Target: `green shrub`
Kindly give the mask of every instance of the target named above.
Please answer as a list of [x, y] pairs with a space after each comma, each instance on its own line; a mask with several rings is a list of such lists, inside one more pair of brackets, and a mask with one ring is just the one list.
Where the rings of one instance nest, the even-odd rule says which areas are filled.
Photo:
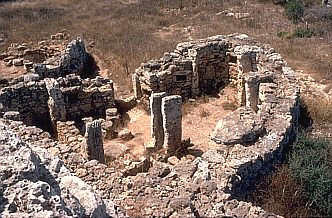
[[296, 29], [293, 33], [293, 36], [299, 38], [312, 38], [310, 37], [315, 36], [315, 31], [311, 29], [307, 29], [299, 28], [300, 29]]
[[299, 28], [292, 32], [280, 31], [277, 34], [278, 37], [287, 38], [310, 38], [316, 35], [316, 34], [315, 30], [311, 29], [307, 29]]
[[295, 0], [289, 0], [285, 5], [285, 12], [287, 17], [295, 23], [297, 23], [302, 17], [304, 13], [304, 7], [299, 1]]
[[332, 167], [330, 151], [331, 147], [331, 143], [323, 139], [317, 139], [311, 138], [306, 135], [300, 135], [297, 142], [294, 146], [291, 154], [289, 160], [289, 168], [293, 176], [303, 182], [305, 187], [305, 191], [304, 192], [310, 201], [312, 206], [318, 209], [318, 212], [330, 216], [332, 215]]

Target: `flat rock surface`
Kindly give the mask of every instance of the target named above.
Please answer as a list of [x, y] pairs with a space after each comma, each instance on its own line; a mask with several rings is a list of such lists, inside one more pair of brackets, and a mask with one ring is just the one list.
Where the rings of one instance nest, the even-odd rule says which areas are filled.
[[242, 144], [251, 143], [255, 141], [259, 136], [263, 134], [264, 128], [263, 122], [260, 116], [254, 112], [251, 108], [247, 107], [241, 107], [236, 110], [219, 121], [211, 135], [211, 139], [217, 143], [222, 144], [230, 145], [237, 144]]

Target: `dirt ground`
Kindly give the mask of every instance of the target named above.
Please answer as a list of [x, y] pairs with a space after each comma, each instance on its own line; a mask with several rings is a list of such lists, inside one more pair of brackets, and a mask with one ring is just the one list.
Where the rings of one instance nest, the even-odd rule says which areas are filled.
[[[225, 87], [219, 95], [218, 97], [206, 96], [199, 99], [190, 101], [183, 104], [182, 137], [184, 139], [190, 138], [194, 145], [193, 149], [204, 151], [215, 148], [219, 145], [210, 140], [209, 135], [213, 130], [217, 122], [224, 117], [229, 114], [232, 110], [236, 109], [235, 103], [236, 91], [235, 87]], [[135, 137], [131, 140], [126, 142], [124, 141], [114, 140], [105, 142], [104, 148], [112, 144], [112, 142], [118, 142], [126, 144], [130, 150], [129, 153], [134, 156], [138, 157], [143, 155], [145, 151], [144, 143], [148, 142], [151, 138], [150, 115], [147, 111], [139, 107], [138, 106], [128, 112], [130, 119], [128, 125], [124, 128], [128, 128], [132, 132]]]

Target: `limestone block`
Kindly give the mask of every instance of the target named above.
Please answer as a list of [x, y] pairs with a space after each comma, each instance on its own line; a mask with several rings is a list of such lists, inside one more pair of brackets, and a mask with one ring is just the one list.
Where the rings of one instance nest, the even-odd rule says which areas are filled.
[[255, 142], [255, 140], [264, 133], [264, 125], [263, 121], [260, 116], [253, 111], [250, 107], [241, 107], [236, 110], [219, 121], [216, 126], [214, 130], [211, 134], [211, 139], [219, 144], [231, 145], [236, 144], [242, 144]]
[[163, 145], [164, 141], [164, 138], [163, 121], [161, 108], [162, 98], [168, 95], [164, 92], [160, 92], [158, 93], [152, 93], [150, 97], [151, 120], [151, 137], [153, 142], [156, 149], [160, 149]]
[[48, 102], [49, 110], [50, 115], [52, 120], [66, 121], [66, 111], [65, 107], [66, 107], [63, 94], [59, 86], [58, 82], [54, 79], [45, 79], [46, 86], [49, 96]]
[[17, 121], [20, 121], [21, 119], [20, 113], [16, 111], [8, 111], [4, 113], [3, 118], [6, 119]]
[[85, 137], [85, 142], [83, 150], [83, 153], [86, 159], [91, 160], [97, 160], [102, 163], [106, 162], [105, 161], [103, 144], [102, 137], [102, 129], [101, 124], [102, 120], [94, 120], [94, 121], [86, 123], [86, 129], [84, 137]]
[[168, 96], [163, 98], [162, 101], [161, 108], [163, 120], [164, 138], [164, 144], [163, 146], [167, 154], [168, 153], [174, 153], [179, 148], [181, 144], [182, 134], [182, 97], [177, 95], [173, 95], [175, 96]]

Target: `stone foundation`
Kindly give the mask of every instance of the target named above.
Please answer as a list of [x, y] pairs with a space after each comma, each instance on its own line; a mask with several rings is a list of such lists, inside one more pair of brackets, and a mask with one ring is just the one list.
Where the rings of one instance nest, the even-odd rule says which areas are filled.
[[[175, 154], [181, 143], [181, 132], [182, 118], [181, 109], [182, 99], [197, 96], [217, 90], [228, 84], [237, 86], [239, 108], [219, 121], [211, 138], [219, 145], [197, 156], [185, 155], [180, 158], [173, 156], [166, 160], [157, 153], [143, 157], [134, 157], [124, 151], [128, 150], [125, 145], [121, 146], [124, 153], [117, 155], [115, 160], [106, 162], [103, 152], [101, 120], [95, 120], [94, 115], [102, 114], [111, 130], [117, 127], [118, 111], [112, 107], [114, 99], [112, 82], [103, 78], [85, 79], [72, 75], [51, 80], [41, 80], [21, 82], [2, 89], [0, 94], [1, 110], [6, 118], [14, 117], [12, 111], [18, 112], [24, 122], [36, 114], [41, 115], [45, 114], [57, 121], [58, 142], [51, 138], [47, 132], [32, 126], [27, 126], [22, 122], [0, 119], [0, 134], [8, 135], [8, 131], [30, 144], [46, 149], [48, 153], [58, 155], [73, 173], [92, 186], [105, 198], [121, 205], [127, 212], [142, 217], [222, 217], [226, 216], [243, 217], [279, 217], [240, 199], [253, 186], [257, 179], [269, 173], [272, 165], [282, 160], [284, 151], [294, 139], [297, 132], [299, 113], [299, 88], [293, 72], [274, 50], [268, 46], [257, 43], [245, 35], [234, 35], [230, 36], [217, 36], [202, 40], [179, 44], [174, 52], [166, 53], [162, 59], [142, 64], [133, 77], [136, 97], [151, 98], [151, 119], [152, 127], [152, 135], [157, 146], [163, 146], [167, 154]], [[82, 122], [85, 126], [83, 136], [77, 126], [78, 122], [67, 122], [71, 119]], [[66, 122], [57, 120], [63, 118], [63, 101], [65, 105]]]

